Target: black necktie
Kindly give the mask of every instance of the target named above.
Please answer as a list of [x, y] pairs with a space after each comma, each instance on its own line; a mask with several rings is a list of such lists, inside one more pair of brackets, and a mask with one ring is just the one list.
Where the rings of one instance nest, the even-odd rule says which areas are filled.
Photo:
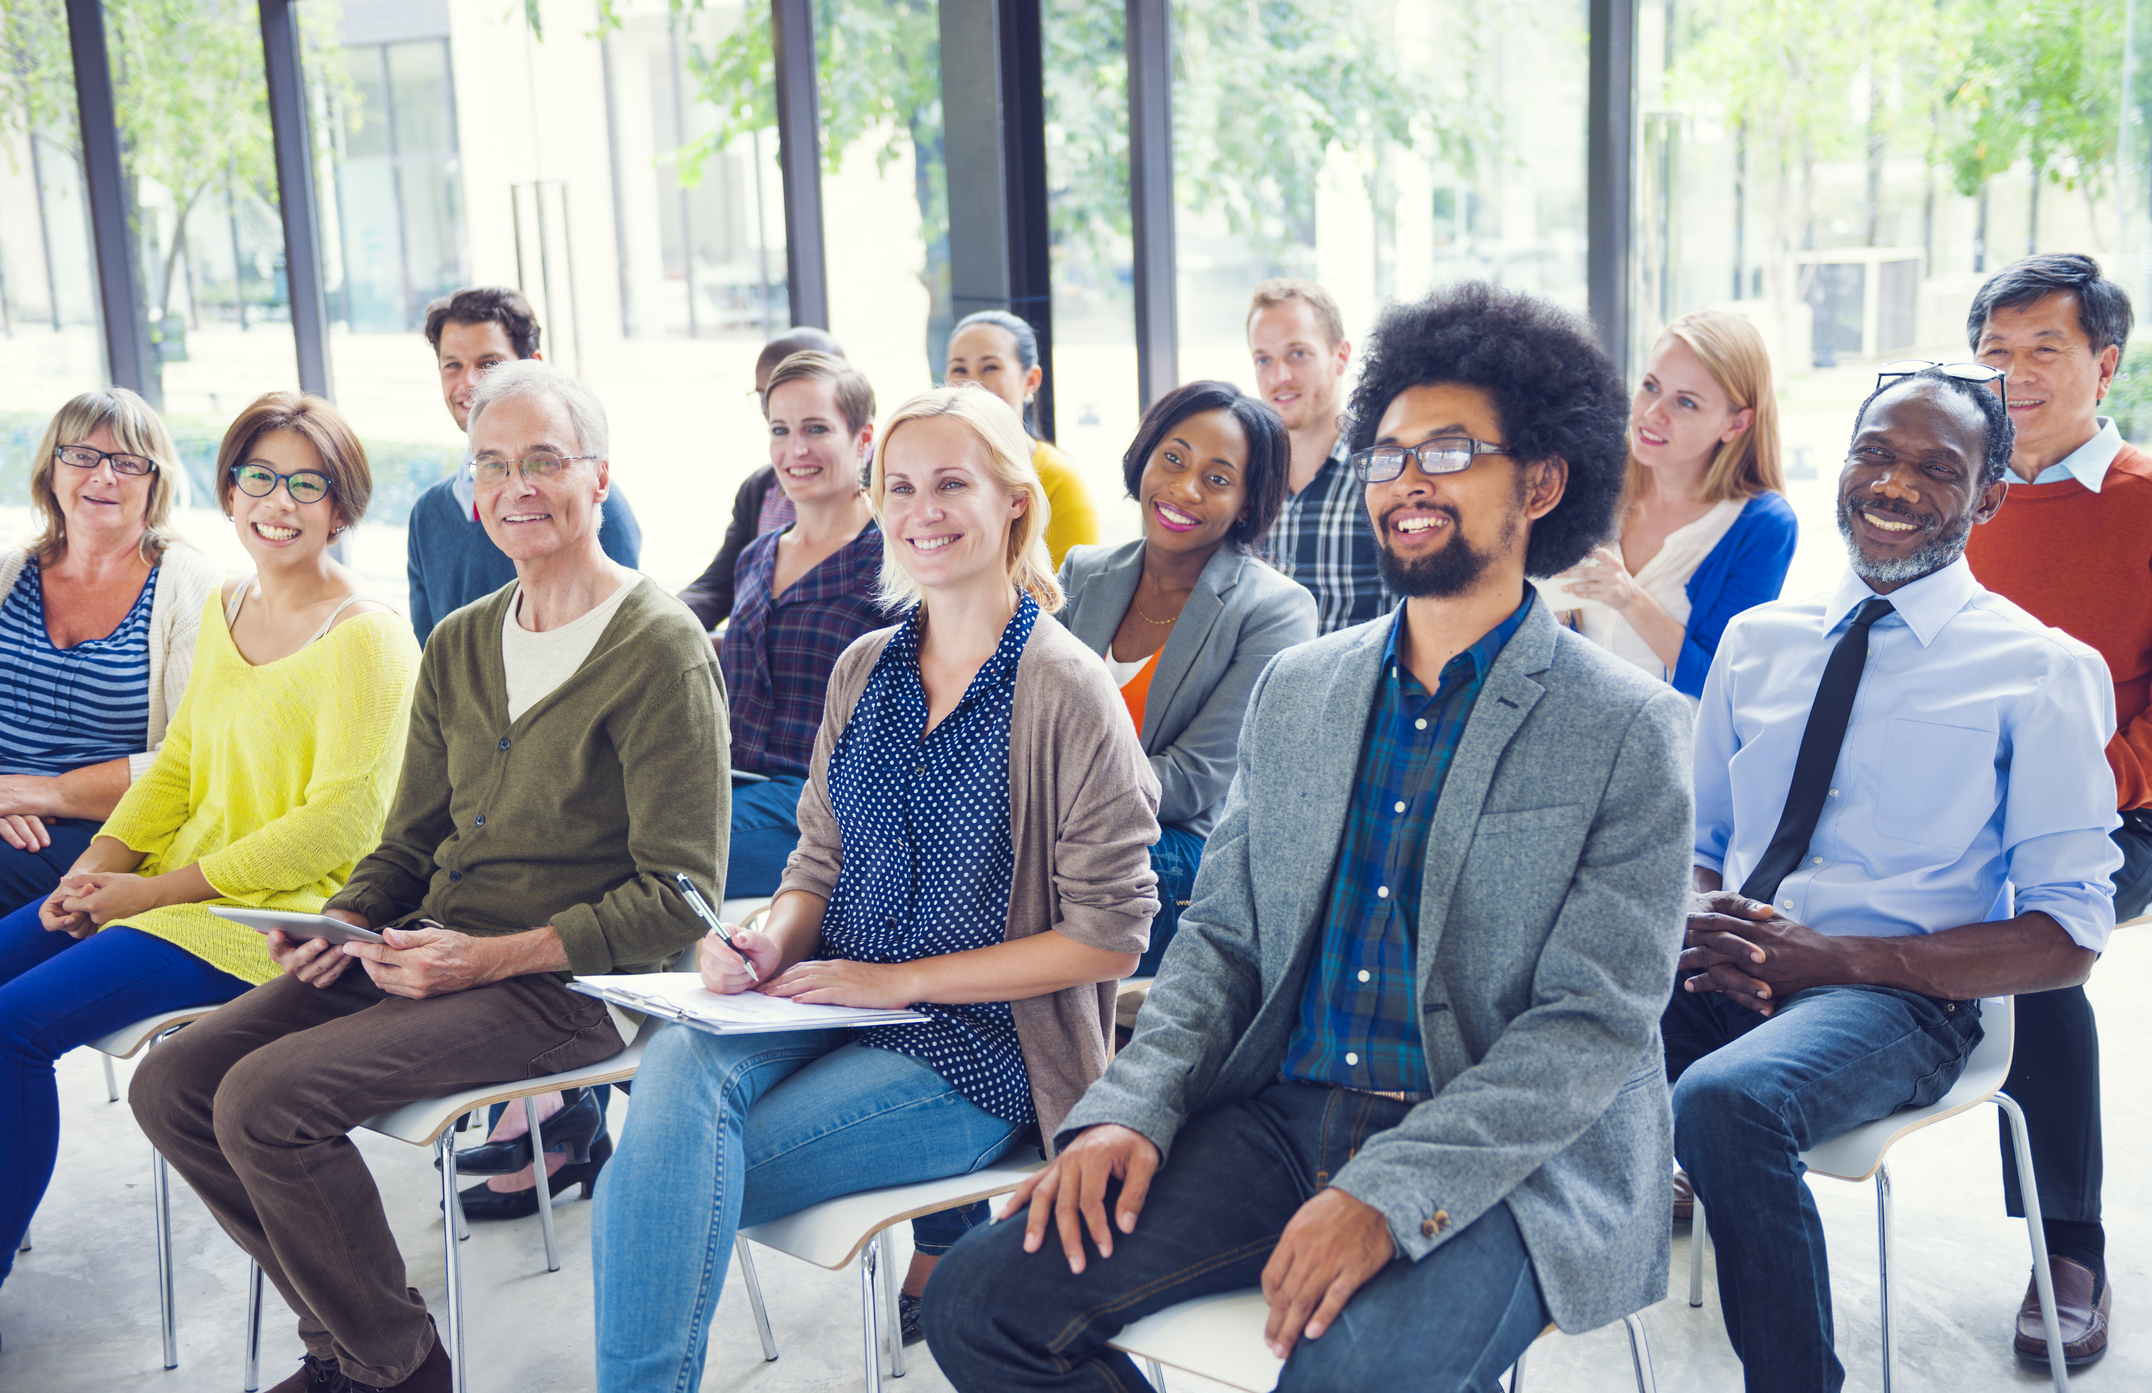
[[1781, 818], [1765, 854], [1743, 884], [1740, 894], [1770, 904], [1784, 878], [1796, 868], [1807, 850], [1823, 808], [1849, 722], [1850, 713], [1868, 652], [1869, 629], [1894, 608], [1888, 600], [1874, 596], [1862, 603], [1828, 659], [1802, 737]]

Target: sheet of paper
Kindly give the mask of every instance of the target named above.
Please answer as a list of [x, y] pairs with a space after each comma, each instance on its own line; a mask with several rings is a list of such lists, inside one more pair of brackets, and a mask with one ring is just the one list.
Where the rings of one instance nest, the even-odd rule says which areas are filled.
[[793, 1029], [849, 1028], [922, 1021], [928, 1018], [918, 1012], [807, 1004], [754, 992], [727, 995], [710, 992], [703, 986], [698, 972], [627, 975], [594, 975], [575, 978], [575, 985], [624, 1006], [665, 1015], [683, 1014], [695, 1022], [722, 1031], [759, 1032]]

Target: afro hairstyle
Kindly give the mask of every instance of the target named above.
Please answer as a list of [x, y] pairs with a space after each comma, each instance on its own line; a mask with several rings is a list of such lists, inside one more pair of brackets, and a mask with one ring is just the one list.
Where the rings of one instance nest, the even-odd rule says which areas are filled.
[[1559, 457], [1567, 465], [1564, 496], [1551, 512], [1531, 524], [1525, 563], [1529, 576], [1547, 577], [1573, 566], [1616, 533], [1616, 515], [1626, 478], [1627, 391], [1616, 370], [1583, 321], [1543, 300], [1476, 280], [1440, 290], [1417, 302], [1386, 306], [1367, 344], [1360, 376], [1348, 406], [1350, 449], [1370, 448], [1384, 412], [1399, 394], [1414, 386], [1452, 384], [1480, 389], [1492, 399], [1510, 455], [1520, 464]]

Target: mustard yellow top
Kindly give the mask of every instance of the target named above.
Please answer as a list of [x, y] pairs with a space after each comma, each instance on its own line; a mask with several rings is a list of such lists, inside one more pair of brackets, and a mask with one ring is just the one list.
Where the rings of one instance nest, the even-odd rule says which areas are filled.
[[262, 935], [214, 916], [209, 903], [316, 913], [378, 843], [402, 762], [419, 653], [408, 619], [391, 611], [351, 617], [298, 652], [259, 667], [247, 661], [232, 641], [219, 594], [212, 589], [203, 612], [192, 674], [154, 762], [125, 794], [100, 832], [145, 855], [138, 873], [156, 875], [197, 862], [220, 900], [162, 907], [124, 921], [127, 926], [165, 940], [232, 975], [259, 986], [277, 976]]
[[1033, 461], [1046, 491], [1049, 507], [1046, 541], [1057, 572], [1068, 552], [1073, 546], [1096, 544], [1100, 537], [1098, 517], [1088, 492], [1069, 457], [1053, 445], [1042, 441], [1035, 443]]

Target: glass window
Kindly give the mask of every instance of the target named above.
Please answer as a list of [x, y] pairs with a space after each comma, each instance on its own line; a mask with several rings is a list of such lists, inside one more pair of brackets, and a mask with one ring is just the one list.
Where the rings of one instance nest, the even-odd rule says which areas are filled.
[[1414, 7], [1387, 0], [1266, 0], [1253, 6], [1178, 0], [1173, 100], [1182, 376], [1251, 382], [1243, 326], [1249, 295], [1268, 276], [1318, 279], [1340, 304], [1349, 338], [1364, 336], [1384, 299], [1409, 298], [1456, 279], [1483, 277], [1542, 294], [1581, 311], [1586, 303], [1585, 163], [1589, 17], [1583, 0], [1438, 0]]
[[108, 381], [82, 168], [65, 10], [61, 0], [33, 0], [9, 6], [0, 19], [0, 40], [19, 60], [0, 69], [0, 509], [26, 507], [30, 458], [54, 409], [70, 397]]

